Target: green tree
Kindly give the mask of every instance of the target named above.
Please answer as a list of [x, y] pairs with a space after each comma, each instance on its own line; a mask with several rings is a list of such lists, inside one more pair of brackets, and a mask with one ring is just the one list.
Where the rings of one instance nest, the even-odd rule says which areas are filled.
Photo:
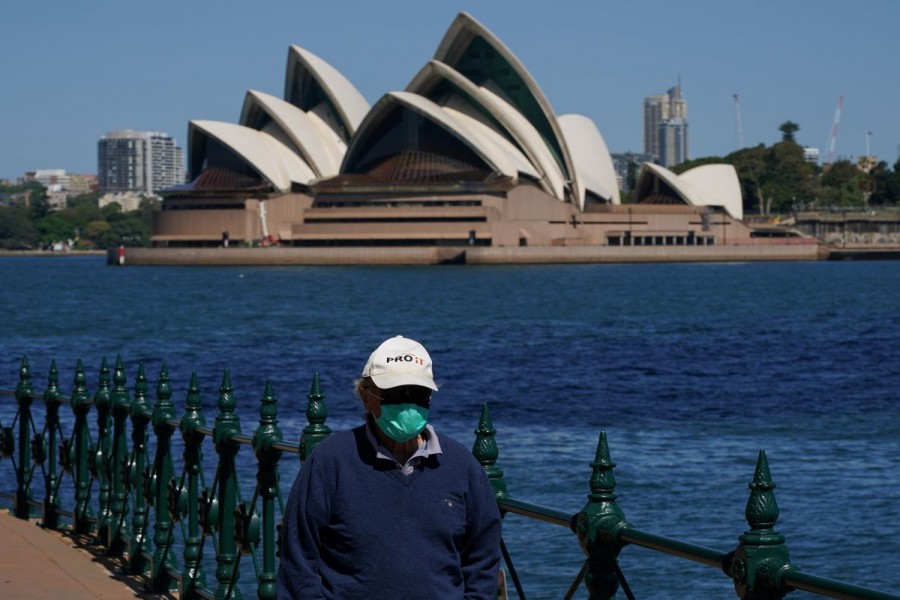
[[40, 236], [41, 243], [45, 248], [56, 242], [63, 242], [75, 239], [75, 228], [70, 221], [58, 213], [51, 213], [38, 220], [35, 224], [35, 226]]
[[791, 121], [787, 121], [780, 125], [778, 130], [782, 132], [782, 141], [789, 142], [794, 142], [796, 132], [800, 129], [799, 125]]
[[711, 164], [720, 164], [724, 161], [721, 157], [712, 156], [708, 157], [704, 157], [683, 162], [674, 166], [669, 170], [679, 175], [691, 169], [701, 166]]
[[900, 203], [900, 159], [894, 166], [893, 172], [889, 169], [886, 162], [882, 161], [875, 166], [869, 175], [871, 195], [868, 200], [870, 204], [878, 206], [893, 205]]
[[113, 219], [122, 214], [122, 209], [121, 205], [117, 202], [111, 202], [102, 208], [101, 211], [104, 218], [108, 220]]
[[87, 248], [103, 248], [101, 241], [107, 234], [111, 228], [110, 224], [105, 220], [99, 219], [88, 223], [82, 231], [81, 240], [81, 244]]
[[767, 208], [762, 191], [762, 182], [766, 173], [768, 150], [762, 143], [755, 147], [742, 149], [725, 157], [724, 161], [733, 165], [736, 169], [741, 186], [745, 212], [750, 212], [755, 205], [759, 214], [766, 214]]
[[633, 160], [629, 160], [627, 168], [626, 178], [625, 183], [626, 191], [629, 192], [633, 191], [636, 185], [639, 169], [639, 165]]
[[40, 243], [40, 236], [28, 217], [27, 211], [21, 208], [14, 208], [0, 207], [0, 248], [11, 250], [25, 250], [37, 248]]
[[825, 206], [862, 206], [865, 202], [863, 191], [867, 175], [854, 164], [846, 160], [840, 160], [827, 167], [822, 176], [819, 203]]
[[816, 167], [803, 158], [803, 149], [793, 141], [783, 141], [774, 144], [768, 153], [765, 173], [761, 181], [762, 193], [765, 204], [765, 214], [770, 214], [773, 210], [777, 212], [789, 212], [795, 203], [807, 203], [814, 202], [817, 194]]
[[34, 222], [50, 214], [50, 207], [46, 192], [46, 190], [42, 187], [39, 193], [32, 193], [29, 200], [30, 206], [30, 217]]

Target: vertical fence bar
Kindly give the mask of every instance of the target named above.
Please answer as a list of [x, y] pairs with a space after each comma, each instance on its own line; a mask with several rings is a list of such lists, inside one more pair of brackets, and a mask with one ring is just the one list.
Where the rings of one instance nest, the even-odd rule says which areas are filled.
[[614, 468], [616, 464], [611, 461], [607, 440], [606, 432], [601, 432], [594, 461], [591, 464], [592, 472], [588, 502], [578, 514], [573, 523], [573, 528], [587, 557], [587, 570], [584, 581], [589, 593], [590, 600], [610, 600], [614, 598], [619, 584], [616, 569], [616, 559], [622, 545], [618, 540], [618, 531], [627, 524], [623, 513], [616, 501]]
[[188, 530], [184, 540], [183, 565], [179, 594], [180, 600], [194, 600], [200, 597], [196, 590], [206, 585], [205, 576], [201, 568], [201, 551], [203, 538], [199, 524], [199, 482], [202, 459], [201, 455], [202, 433], [198, 432], [198, 428], [205, 427], [205, 421], [201, 411], [202, 407], [196, 373], [192, 373], [185, 406], [185, 412], [181, 421], [181, 429], [184, 446], [183, 456], [186, 482]]
[[97, 532], [96, 536], [98, 543], [108, 548], [110, 544], [111, 517], [110, 504], [110, 450], [112, 443], [110, 428], [111, 393], [110, 386], [110, 374], [107, 360], [103, 357], [100, 369], [97, 390], [94, 396], [94, 403], [97, 414], [97, 426], [98, 434], [95, 458], [94, 456], [95, 475], [99, 483]]
[[275, 538], [275, 502], [278, 494], [277, 467], [282, 452], [272, 447], [277, 442], [282, 441], [282, 434], [277, 425], [277, 401], [273, 393], [271, 383], [267, 379], [261, 403], [259, 425], [253, 437], [253, 447], [257, 458], [258, 466], [257, 478], [262, 506], [262, 522], [263, 564], [258, 583], [258, 598], [265, 600], [274, 600], [276, 593]]
[[131, 410], [131, 401], [125, 388], [126, 376], [121, 356], [118, 356], [114, 367], [113, 382], [114, 386], [111, 393], [111, 409], [113, 420], [113, 446], [108, 467], [112, 475], [110, 499], [111, 521], [112, 528], [107, 553], [119, 557], [124, 551], [127, 532], [126, 516], [128, 511], [126, 490], [127, 460], [126, 420]]
[[73, 524], [74, 532], [80, 534], [89, 534], [92, 528], [92, 514], [90, 506], [90, 474], [89, 470], [90, 436], [87, 420], [87, 416], [90, 409], [89, 395], [86, 384], [87, 381], [82, 361], [78, 358], [74, 379], [74, 386], [71, 398], [72, 409], [75, 416], [75, 459], [74, 463], [75, 487], [75, 506]]
[[15, 394], [18, 406], [18, 436], [19, 458], [16, 468], [17, 484], [15, 506], [15, 517], [22, 519], [28, 519], [31, 513], [30, 504], [33, 495], [30, 488], [31, 478], [30, 466], [32, 459], [31, 454], [30, 435], [32, 419], [31, 410], [33, 391], [30, 370], [27, 358], [23, 356], [19, 371], [19, 380], [16, 387]]
[[[508, 495], [506, 483], [503, 472], [496, 464], [499, 457], [499, 449], [496, 442], [496, 430], [492, 423], [487, 404], [483, 403], [478, 426], [474, 431], [476, 438], [473, 446], [472, 453], [485, 471], [487, 475], [495, 496], [498, 500]], [[501, 554], [519, 598], [523, 600], [526, 596], [517, 572], [504, 540], [501, 538], [500, 544]], [[501, 512], [501, 517], [505, 517], [505, 512]]]
[[216, 600], [241, 599], [241, 593], [237, 586], [239, 575], [237, 561], [237, 547], [234, 530], [237, 486], [235, 468], [235, 459], [238, 448], [237, 443], [231, 440], [231, 436], [240, 433], [240, 422], [235, 413], [236, 404], [228, 370], [226, 370], [220, 388], [219, 403], [219, 412], [215, 419], [214, 432], [214, 441], [219, 458], [217, 471], [218, 475], [218, 546], [216, 556], [216, 577], [218, 584], [215, 594]]
[[157, 401], [154, 406], [152, 417], [153, 430], [156, 437], [156, 449], [154, 461], [151, 493], [154, 503], [154, 543], [155, 549], [151, 564], [151, 590], [155, 592], [166, 592], [172, 589], [173, 580], [168, 570], [176, 568], [172, 553], [173, 535], [172, 531], [173, 525], [169, 511], [168, 495], [173, 477], [174, 470], [171, 452], [171, 438], [174, 432], [168, 421], [175, 418], [175, 407], [171, 400], [171, 387], [166, 365], [163, 364], [158, 378], [157, 391]]
[[308, 401], [306, 412], [308, 424], [304, 429], [301, 438], [299, 448], [299, 457], [302, 464], [317, 445], [331, 434], [331, 429], [325, 423], [328, 413], [324, 395], [321, 390], [318, 373], [315, 373], [310, 391], [307, 397]]
[[147, 506], [146, 495], [148, 478], [145, 474], [148, 414], [147, 396], [148, 386], [143, 363], [140, 363], [135, 382], [134, 395], [131, 407], [132, 433], [132, 457], [128, 479], [131, 487], [133, 504], [129, 550], [128, 570], [129, 574], [141, 574], [147, 569], [147, 561], [143, 552], [147, 539]]
[[490, 482], [495, 495], [498, 499], [507, 496], [507, 488], [503, 472], [496, 464], [499, 455], [499, 451], [496, 442], [496, 430], [493, 425], [489, 413], [487, 404], [483, 404], [478, 426], [474, 432], [476, 436], [472, 452], [485, 471]]
[[47, 462], [47, 470], [44, 477], [45, 493], [43, 504], [43, 512], [42, 527], [54, 530], [59, 528], [59, 516], [60, 502], [58, 496], [59, 475], [57, 470], [59, 457], [57, 447], [57, 434], [59, 430], [59, 409], [61, 398], [57, 366], [54, 359], [49, 370], [47, 386], [43, 395], [46, 411], [46, 420], [45, 427], [48, 435], [46, 440], [41, 436], [34, 436], [35, 445], [34, 454], [36, 461], [42, 464]]
[[745, 600], [774, 600], [782, 598], [789, 590], [782, 580], [782, 574], [790, 565], [790, 559], [784, 536], [777, 532], [774, 528], [779, 516], [779, 511], [774, 493], [775, 485], [771, 478], [766, 453], [760, 449], [753, 479], [749, 485], [751, 492], [745, 510], [745, 516], [751, 528], [739, 537], [739, 547], [735, 550], [731, 565], [731, 572], [737, 596]]

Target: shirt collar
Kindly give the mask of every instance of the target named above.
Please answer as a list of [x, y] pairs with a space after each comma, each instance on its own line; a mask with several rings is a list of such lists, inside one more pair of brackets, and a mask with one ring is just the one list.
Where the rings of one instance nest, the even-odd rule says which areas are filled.
[[[441, 455], [442, 451], [439, 438], [432, 425], [427, 424], [422, 433], [424, 442], [410, 458], [410, 462], [414, 459], [423, 458], [433, 455]], [[376, 451], [376, 457], [381, 459], [390, 460], [399, 464], [397, 460], [389, 450], [382, 445], [375, 434], [374, 426], [374, 419], [371, 414], [367, 413], [365, 421], [365, 428], [366, 436], [371, 446]]]

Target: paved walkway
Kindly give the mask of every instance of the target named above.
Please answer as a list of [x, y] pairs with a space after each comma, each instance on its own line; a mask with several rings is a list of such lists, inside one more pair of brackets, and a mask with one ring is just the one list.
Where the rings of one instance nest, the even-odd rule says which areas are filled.
[[24, 521], [11, 516], [5, 508], [0, 511], [0, 599], [56, 600], [62, 598], [66, 600], [90, 600], [97, 599], [120, 600], [132, 600], [136, 598], [159, 598], [160, 595], [139, 593], [141, 581], [114, 579], [109, 570], [117, 568], [115, 560], [90, 551], [78, 538], [42, 529], [36, 525], [36, 520]]

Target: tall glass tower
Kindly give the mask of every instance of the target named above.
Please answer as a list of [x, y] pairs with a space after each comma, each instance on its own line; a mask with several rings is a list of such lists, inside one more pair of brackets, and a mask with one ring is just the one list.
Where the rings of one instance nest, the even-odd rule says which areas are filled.
[[652, 155], [656, 163], [667, 168], [689, 159], [687, 103], [681, 96], [680, 80], [676, 86], [668, 90], [666, 94], [647, 96], [644, 101], [644, 120], [643, 124], [644, 138], [644, 153]]

